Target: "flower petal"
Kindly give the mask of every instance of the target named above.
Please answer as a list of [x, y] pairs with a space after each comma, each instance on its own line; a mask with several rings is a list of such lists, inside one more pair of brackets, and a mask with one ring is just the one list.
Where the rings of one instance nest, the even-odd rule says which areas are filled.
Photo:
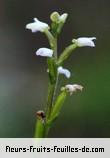
[[40, 48], [36, 51], [36, 55], [46, 57], [52, 57], [53, 54], [53, 50], [48, 48]]
[[68, 69], [64, 69], [61, 65], [59, 68], [58, 66], [58, 72], [59, 74], [63, 74], [68, 78], [70, 78], [71, 74], [69, 70]]

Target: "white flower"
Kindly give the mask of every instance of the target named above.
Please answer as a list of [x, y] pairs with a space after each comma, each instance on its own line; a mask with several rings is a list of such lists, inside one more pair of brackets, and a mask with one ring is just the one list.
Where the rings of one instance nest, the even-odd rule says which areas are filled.
[[84, 46], [95, 47], [95, 43], [92, 41], [96, 39], [96, 37], [81, 37], [77, 39], [73, 39], [72, 42], [77, 44], [77, 46], [82, 47]]
[[32, 23], [30, 23], [26, 25], [26, 29], [30, 29], [32, 32], [36, 32], [40, 31], [41, 32], [45, 32], [43, 31], [47, 28], [49, 28], [48, 24], [45, 23], [40, 21], [36, 18], [34, 18], [34, 22]]
[[58, 72], [59, 74], [63, 74], [68, 78], [70, 78], [71, 74], [69, 70], [65, 69], [61, 66], [59, 67], [58, 68]]
[[77, 91], [78, 90], [82, 91], [83, 87], [83, 86], [76, 84], [71, 85], [73, 84], [71, 84], [69, 84], [65, 86], [65, 90], [66, 88], [67, 92], [71, 93], [69, 94], [72, 95], [72, 93]]
[[46, 57], [52, 57], [53, 53], [53, 50], [52, 49], [44, 48], [40, 48], [36, 51], [36, 55]]

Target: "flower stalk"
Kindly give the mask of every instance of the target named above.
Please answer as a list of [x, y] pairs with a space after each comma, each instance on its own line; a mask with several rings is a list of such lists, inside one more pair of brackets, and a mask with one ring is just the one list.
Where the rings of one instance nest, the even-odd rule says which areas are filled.
[[26, 29], [30, 29], [33, 33], [39, 31], [45, 34], [49, 42], [50, 48], [40, 48], [36, 51], [36, 55], [44, 57], [47, 57], [48, 73], [48, 87], [47, 102], [45, 107], [45, 111], [38, 111], [37, 113], [37, 117], [34, 137], [37, 138], [41, 138], [48, 137], [48, 134], [52, 124], [59, 115], [63, 105], [69, 93], [71, 97], [72, 93], [73, 94], [78, 90], [82, 91], [83, 87], [83, 86], [76, 84], [68, 84], [61, 88], [61, 90], [60, 94], [57, 94], [58, 83], [60, 74], [66, 75], [64, 76], [69, 79], [71, 76], [71, 74], [69, 70], [62, 67], [62, 66], [66, 60], [70, 57], [73, 51], [78, 47], [85, 47], [83, 46], [95, 47], [95, 44], [93, 40], [97, 39], [94, 37], [81, 37], [77, 39], [73, 39], [71, 44], [64, 49], [64, 50], [59, 57], [58, 54], [58, 38], [60, 34], [64, 24], [65, 23], [68, 16], [67, 12], [61, 15], [57, 12], [53, 12], [50, 17], [51, 21], [52, 21], [51, 26], [51, 27], [46, 23], [40, 21], [36, 18], [34, 18], [34, 22], [26, 25]]

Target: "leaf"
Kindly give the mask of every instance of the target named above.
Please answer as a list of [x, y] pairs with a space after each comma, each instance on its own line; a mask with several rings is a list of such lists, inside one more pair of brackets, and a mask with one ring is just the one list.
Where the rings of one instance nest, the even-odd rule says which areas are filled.
[[50, 124], [57, 118], [61, 110], [63, 104], [65, 100], [67, 95], [66, 91], [65, 91], [61, 92], [61, 93], [57, 98], [54, 106], [53, 106], [51, 114], [49, 119], [48, 122]]

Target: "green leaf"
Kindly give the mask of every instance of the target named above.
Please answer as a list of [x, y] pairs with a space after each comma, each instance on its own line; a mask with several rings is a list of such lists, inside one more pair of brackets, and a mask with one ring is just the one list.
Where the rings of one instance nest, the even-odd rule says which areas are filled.
[[50, 117], [48, 121], [49, 124], [53, 122], [58, 116], [61, 110], [63, 104], [65, 100], [67, 95], [66, 91], [65, 91], [61, 92], [61, 93], [57, 98], [55, 104], [56, 105], [53, 105], [52, 111]]

